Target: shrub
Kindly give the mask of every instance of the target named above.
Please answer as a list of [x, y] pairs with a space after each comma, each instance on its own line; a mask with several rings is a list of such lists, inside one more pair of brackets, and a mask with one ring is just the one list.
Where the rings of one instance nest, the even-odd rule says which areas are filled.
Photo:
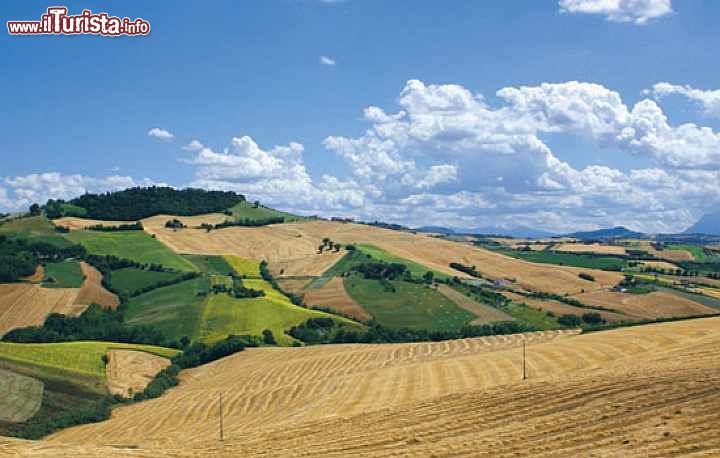
[[558, 323], [564, 326], [573, 327], [580, 326], [581, 322], [581, 318], [575, 315], [569, 314], [565, 314], [558, 318]]

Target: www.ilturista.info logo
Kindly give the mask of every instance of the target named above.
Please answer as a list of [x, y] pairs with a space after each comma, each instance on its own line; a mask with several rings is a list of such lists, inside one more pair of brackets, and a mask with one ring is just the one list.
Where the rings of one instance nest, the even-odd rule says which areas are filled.
[[83, 34], [88, 34], [108, 36], [135, 35], [149, 35], [151, 27], [149, 22], [141, 18], [131, 20], [127, 17], [121, 18], [114, 16], [110, 16], [106, 13], [93, 13], [89, 10], [83, 10], [81, 14], [72, 16], [67, 16], [68, 8], [63, 6], [47, 7], [47, 13], [42, 15], [39, 21], [7, 21], [8, 34], [15, 35], [49, 35], [66, 34], [70, 35]]

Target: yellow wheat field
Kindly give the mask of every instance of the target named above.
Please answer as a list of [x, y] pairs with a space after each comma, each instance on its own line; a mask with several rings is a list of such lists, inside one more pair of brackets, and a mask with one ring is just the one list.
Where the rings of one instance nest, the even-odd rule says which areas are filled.
[[[0, 438], [0, 455], [138, 457], [190, 456], [415, 457], [620, 456], [624, 457], [669, 456], [716, 456], [720, 449], [720, 439], [714, 426], [720, 421], [720, 319], [716, 318], [636, 327], [577, 336], [546, 333], [527, 335], [527, 381], [522, 381], [521, 335], [423, 344], [363, 345], [252, 349], [181, 374], [181, 384], [158, 399], [118, 408], [110, 421], [64, 430], [39, 443]], [[225, 442], [218, 442], [219, 393], [223, 394]]]
[[[312, 221], [257, 227], [233, 227], [209, 232], [197, 229], [186, 229], [174, 231], [159, 224], [145, 224], [146, 231], [155, 234], [157, 238], [178, 253], [197, 254], [232, 254], [257, 260], [266, 259], [271, 265], [316, 256], [318, 244], [326, 237], [343, 244], [360, 243], [373, 244], [393, 254], [424, 265], [431, 269], [451, 275], [465, 275], [450, 268], [449, 263], [456, 262], [474, 266], [485, 276], [495, 279], [509, 279], [524, 289], [572, 294], [616, 285], [623, 277], [618, 273], [562, 266], [540, 265], [512, 258], [486, 250], [421, 234], [390, 230], [364, 225], [324, 221]], [[581, 272], [590, 273], [597, 282], [589, 282], [578, 277]], [[292, 271], [293, 275], [313, 275], [313, 273]], [[318, 270], [314, 267], [310, 270], [316, 274]]]

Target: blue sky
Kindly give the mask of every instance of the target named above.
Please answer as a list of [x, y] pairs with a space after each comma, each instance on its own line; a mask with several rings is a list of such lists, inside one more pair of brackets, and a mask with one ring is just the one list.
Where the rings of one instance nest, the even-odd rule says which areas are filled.
[[[696, 0], [582, 0], [500, 1], [269, 0], [213, 2], [65, 2], [73, 15], [84, 9], [151, 21], [150, 36], [114, 38], [90, 36], [0, 36], [0, 92], [4, 109], [0, 111], [0, 210], [16, 210], [30, 203], [137, 184], [162, 183], [237, 190], [271, 205], [307, 214], [338, 215], [422, 225], [465, 227], [525, 225], [555, 231], [622, 225], [649, 231], [680, 231], [720, 203], [720, 103], [717, 56], [719, 3]], [[0, 4], [2, 21], [38, 19], [50, 4], [32, 1]]]

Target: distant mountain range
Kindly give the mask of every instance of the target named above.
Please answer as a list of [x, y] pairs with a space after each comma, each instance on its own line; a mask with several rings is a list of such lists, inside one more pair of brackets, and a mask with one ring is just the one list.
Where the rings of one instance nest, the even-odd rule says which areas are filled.
[[424, 226], [414, 229], [419, 232], [424, 232], [454, 234], [485, 235], [493, 235], [518, 238], [544, 238], [558, 235], [545, 231], [520, 226], [512, 228], [491, 227], [473, 228], [450, 228], [438, 226]]
[[702, 217], [692, 226], [683, 233], [687, 234], [699, 234], [720, 235], [720, 210], [718, 212], [707, 214]]
[[622, 226], [612, 228], [590, 231], [576, 232], [567, 234], [567, 237], [571, 237], [583, 240], [587, 240], [591, 239], [595, 240], [621, 238], [645, 238], [646, 236], [644, 233], [636, 232]]

